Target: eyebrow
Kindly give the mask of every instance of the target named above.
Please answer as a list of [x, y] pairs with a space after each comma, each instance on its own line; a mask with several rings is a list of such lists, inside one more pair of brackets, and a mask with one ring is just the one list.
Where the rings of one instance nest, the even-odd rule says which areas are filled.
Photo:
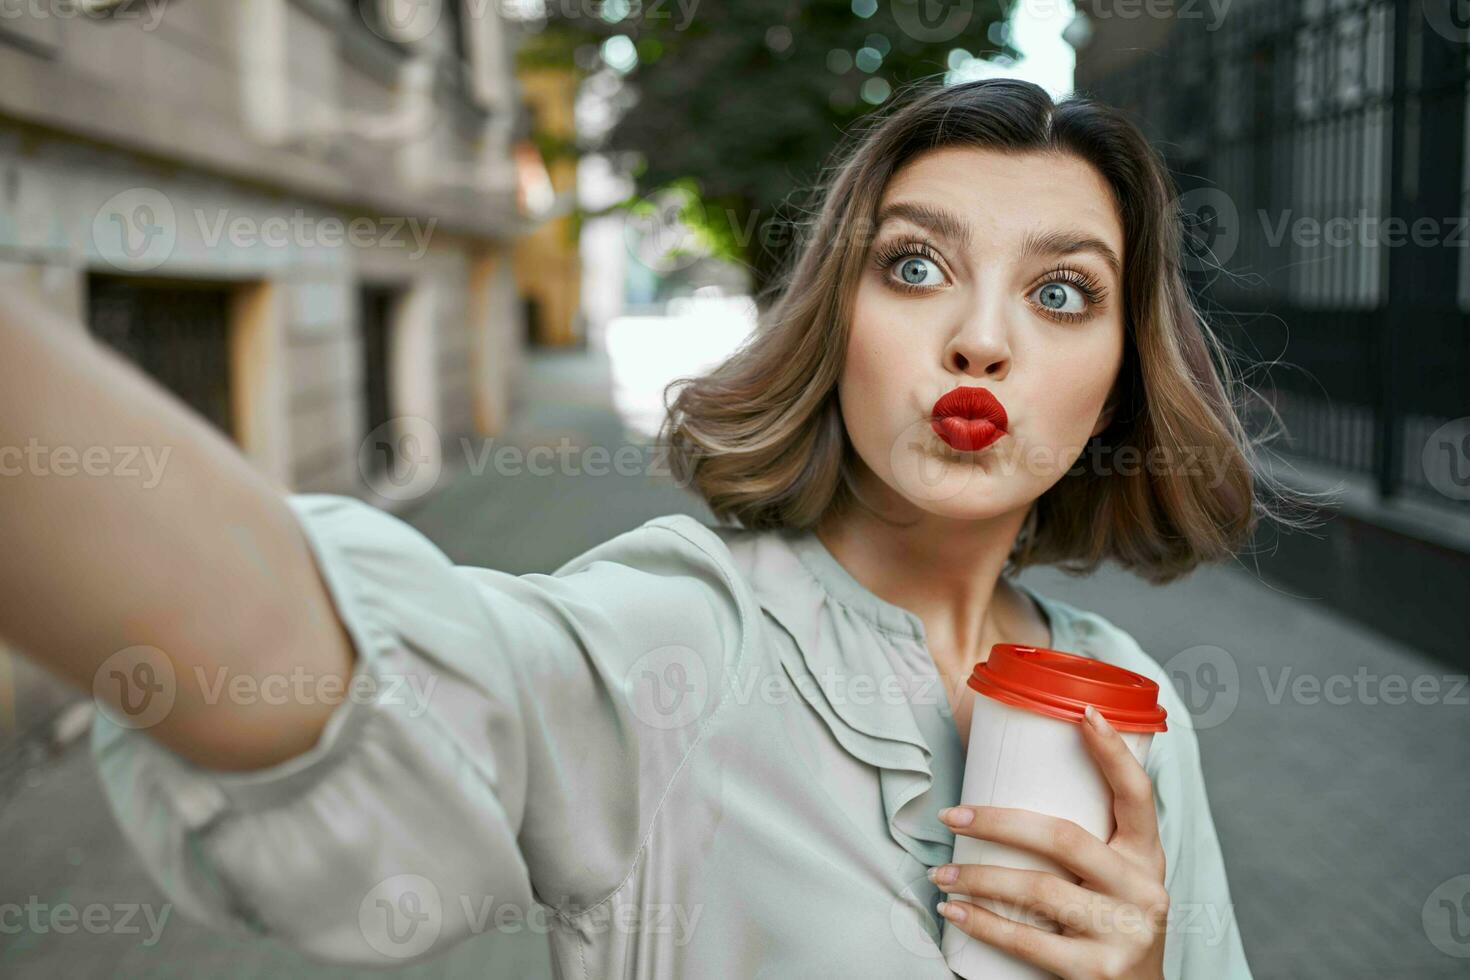
[[968, 222], [942, 209], [921, 203], [899, 200], [882, 207], [876, 219], [879, 229], [890, 220], [903, 219], [929, 230], [935, 234], [967, 249], [971, 246], [973, 239], [971, 227]]
[[[1111, 246], [1096, 236], [1086, 232], [1065, 229], [1042, 232], [1028, 232], [1022, 242], [1021, 257], [1065, 255], [1091, 251], [1105, 262], [1117, 280], [1122, 280], [1121, 260]], [[974, 241], [971, 226], [963, 219], [943, 209], [917, 202], [897, 201], [884, 206], [878, 214], [878, 228], [893, 219], [905, 219], [943, 238], [968, 250]]]
[[1106, 242], [1088, 233], [1069, 230], [1027, 233], [1020, 250], [1023, 257], [1036, 256], [1057, 256], [1091, 251], [1104, 261], [1118, 281], [1122, 280], [1121, 261], [1115, 252]]

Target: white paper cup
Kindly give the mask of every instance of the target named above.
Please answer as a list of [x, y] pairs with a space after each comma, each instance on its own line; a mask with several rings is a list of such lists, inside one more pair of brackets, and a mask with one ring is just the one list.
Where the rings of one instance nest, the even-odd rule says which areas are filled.
[[[1081, 710], [1090, 702], [1116, 725], [1145, 726], [1143, 703], [1152, 699], [1159, 729], [1163, 730], [1164, 710], [1157, 706], [1157, 684], [1141, 675], [1072, 654], [999, 643], [975, 672], [987, 680], [975, 694], [960, 803], [1020, 808], [1072, 820], [1105, 842], [1115, 830], [1111, 789], [1083, 740]], [[941, 948], [950, 970], [967, 980], [1042, 980], [1055, 975], [971, 936], [946, 919]], [[957, 864], [983, 864], [1049, 872], [1075, 884], [1080, 880], [1072, 872], [1037, 853], [957, 833], [952, 861]], [[971, 897], [955, 892], [948, 895], [1055, 934], [1061, 928], [1037, 912], [984, 897]], [[1153, 732], [1118, 730], [1139, 764], [1146, 763]], [[1120, 708], [1098, 703], [1110, 699], [1123, 702]], [[1059, 717], [1075, 710], [1077, 719]]]

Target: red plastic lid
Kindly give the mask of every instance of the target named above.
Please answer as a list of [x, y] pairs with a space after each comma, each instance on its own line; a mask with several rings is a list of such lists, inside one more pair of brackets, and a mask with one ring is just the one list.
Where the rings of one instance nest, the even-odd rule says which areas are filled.
[[1166, 732], [1166, 711], [1158, 702], [1159, 684], [1136, 672], [1074, 654], [1043, 648], [1004, 643], [993, 645], [988, 659], [975, 667], [967, 683], [975, 691], [1002, 702], [1064, 720], [1083, 722], [1085, 706], [1092, 704], [1118, 731]]

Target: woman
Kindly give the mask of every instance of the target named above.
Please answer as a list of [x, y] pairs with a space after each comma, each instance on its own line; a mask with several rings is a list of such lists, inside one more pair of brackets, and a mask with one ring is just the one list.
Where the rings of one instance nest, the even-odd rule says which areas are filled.
[[[14, 314], [0, 331], [4, 440], [171, 447], [166, 479], [148, 492], [91, 481], [5, 480], [8, 549], [0, 568], [5, 636], [100, 701], [92, 743], [107, 796], [129, 838], [179, 908], [222, 929], [276, 937], [324, 960], [383, 963], [429, 956], [476, 932], [544, 927], [560, 974], [592, 977], [951, 976], [935, 942], [945, 913], [972, 935], [1063, 977], [1249, 978], [1187, 711], [1154, 660], [1108, 620], [1019, 586], [1008, 575], [1033, 563], [1086, 572], [1108, 557], [1156, 582], [1233, 555], [1268, 508], [1217, 345], [1187, 299], [1168, 174], [1136, 129], [1107, 108], [1014, 81], [992, 80], [918, 92], [872, 122], [845, 152], [788, 282], [745, 347], [711, 374], [682, 385], [665, 426], [676, 464], [726, 525], [667, 514], [609, 540], [546, 576], [456, 566], [408, 525], [346, 497], [281, 495], [206, 428], [112, 359]], [[962, 681], [997, 641], [1059, 647], [1155, 678], [1171, 720], [1141, 767], [1110, 729], [1081, 728], [1113, 790], [1118, 829], [1109, 842], [1032, 811], [949, 807], [958, 801], [973, 696]], [[1052, 856], [1080, 879], [968, 865], [941, 877], [957, 833], [1007, 842]], [[940, 896], [985, 894], [1069, 924], [1060, 934]]]

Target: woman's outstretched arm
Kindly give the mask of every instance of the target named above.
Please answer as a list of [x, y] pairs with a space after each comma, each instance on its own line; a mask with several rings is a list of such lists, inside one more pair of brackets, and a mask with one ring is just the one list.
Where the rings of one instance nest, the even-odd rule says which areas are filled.
[[[312, 748], [333, 708], [321, 699], [235, 699], [220, 694], [219, 679], [303, 672], [315, 679], [348, 678], [354, 654], [282, 491], [254, 469], [226, 439], [123, 359], [91, 342], [80, 328], [12, 290], [0, 296], [0, 590], [0, 635], [51, 671], [91, 694], [98, 668], [115, 652], [142, 644], [162, 650], [175, 672], [177, 694], [168, 715], [147, 730], [163, 744], [198, 765], [233, 770], [261, 768]], [[156, 486], [148, 467], [113, 465], [130, 456], [163, 464]], [[104, 683], [97, 691], [115, 702], [122, 688]]]

